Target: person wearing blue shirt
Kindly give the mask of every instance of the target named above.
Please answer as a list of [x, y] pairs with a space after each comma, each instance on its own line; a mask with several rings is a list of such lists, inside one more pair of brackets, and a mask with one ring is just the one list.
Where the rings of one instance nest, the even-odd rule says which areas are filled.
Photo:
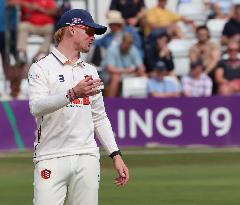
[[239, 4], [240, 2], [239, 0], [208, 0], [207, 3], [208, 4], [210, 8], [209, 13], [209, 18], [227, 18], [231, 17], [233, 10], [233, 8], [235, 4]]
[[115, 44], [115, 45], [110, 46], [107, 52], [107, 54], [105, 60], [105, 61], [107, 65], [110, 64], [115, 66], [119, 68], [120, 69], [124, 69], [128, 67], [135, 68], [139, 66], [143, 63], [141, 58], [140, 57], [136, 48], [134, 47], [136, 46], [131, 46], [130, 51], [129, 49], [128, 54], [123, 55], [120, 49], [120, 45], [119, 44]]
[[133, 43], [133, 39], [130, 33], [124, 33], [120, 44], [112, 44], [108, 49], [104, 61], [103, 59], [102, 67], [107, 70], [108, 73], [110, 78], [108, 97], [116, 97], [119, 93], [120, 89], [120, 84], [122, 80], [122, 78], [131, 75], [145, 75], [145, 67], [143, 63], [142, 59], [137, 50], [134, 46]]
[[154, 71], [154, 76], [149, 79], [147, 85], [147, 92], [149, 96], [160, 98], [172, 97], [176, 97], [180, 96], [180, 87], [178, 82], [174, 77], [170, 76], [168, 76], [168, 72], [166, 64], [162, 61], [158, 61], [155, 66]]
[[[5, 54], [6, 45], [5, 38], [5, 34], [7, 26], [9, 28], [10, 40], [10, 53], [12, 53], [15, 57], [16, 55], [16, 36], [15, 32], [17, 17], [17, 12], [15, 7], [11, 5], [11, 1], [1, 0], [0, 1], [0, 52], [2, 56], [2, 61], [4, 66], [6, 61]], [[8, 26], [6, 23], [6, 18], [8, 18], [9, 24]]]

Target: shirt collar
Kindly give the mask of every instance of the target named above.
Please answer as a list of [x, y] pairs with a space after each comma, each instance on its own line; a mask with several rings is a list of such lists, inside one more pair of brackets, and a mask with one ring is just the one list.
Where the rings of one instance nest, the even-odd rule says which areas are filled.
[[55, 47], [53, 48], [51, 53], [53, 54], [56, 59], [64, 65], [71, 65], [75, 67], [75, 66], [79, 66], [84, 67], [84, 63], [83, 62], [80, 58], [74, 63], [73, 63], [56, 48]]

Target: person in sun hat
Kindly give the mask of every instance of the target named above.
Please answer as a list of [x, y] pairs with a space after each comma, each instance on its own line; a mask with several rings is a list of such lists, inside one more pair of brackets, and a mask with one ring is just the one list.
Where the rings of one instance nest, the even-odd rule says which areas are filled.
[[121, 41], [123, 34], [127, 32], [130, 33], [133, 37], [134, 46], [136, 47], [142, 56], [143, 56], [142, 40], [139, 34], [134, 27], [125, 25], [124, 20], [121, 13], [119, 11], [115, 10], [109, 10], [106, 15], [107, 22], [110, 28], [110, 32], [105, 35], [94, 42], [94, 46], [100, 46], [106, 49], [111, 45], [114, 43], [118, 45]]
[[81, 60], [80, 52], [87, 53], [95, 38], [95, 34], [100, 35], [105, 33], [107, 28], [94, 22], [93, 18], [88, 11], [81, 9], [73, 9], [63, 14], [57, 24], [55, 34], [56, 46], [50, 54], [33, 64], [29, 71], [29, 104], [32, 115], [36, 118], [37, 124], [36, 139], [34, 145], [34, 154], [33, 159], [35, 163], [34, 178], [34, 205], [63, 205], [66, 197], [69, 205], [98, 205], [98, 191], [100, 178], [99, 149], [94, 138], [94, 130], [111, 159], [118, 175], [114, 182], [118, 186], [123, 186], [128, 182], [129, 176], [128, 169], [121, 157], [121, 153], [116, 143], [110, 122], [105, 111], [101, 89], [103, 84], [99, 77], [95, 67]]
[[110, 46], [107, 50], [105, 57], [103, 61], [102, 66], [107, 72], [109, 80], [108, 85], [108, 97], [116, 97], [120, 95], [121, 91], [121, 83], [124, 78], [126, 78], [136, 76], [145, 76], [145, 67], [143, 63], [143, 61], [136, 48], [133, 44], [133, 38], [131, 34], [126, 32], [123, 36], [120, 44]]

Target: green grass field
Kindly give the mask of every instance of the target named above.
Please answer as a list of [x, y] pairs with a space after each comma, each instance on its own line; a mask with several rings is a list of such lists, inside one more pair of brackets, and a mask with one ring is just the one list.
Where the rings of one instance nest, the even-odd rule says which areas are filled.
[[[102, 156], [101, 161], [100, 205], [239, 205], [240, 201], [240, 150], [216, 149], [191, 149], [190, 151], [185, 149], [172, 149], [160, 148], [158, 149], [144, 149], [124, 150], [125, 154], [124, 158], [129, 167], [131, 175], [131, 180], [127, 186], [120, 188], [115, 188], [112, 182], [115, 176], [115, 173], [112, 168], [112, 161], [106, 156]], [[31, 153], [10, 153], [8, 154], [0, 154], [0, 205], [32, 205], [32, 197], [33, 165], [31, 159]], [[141, 153], [142, 150], [146, 153]]]

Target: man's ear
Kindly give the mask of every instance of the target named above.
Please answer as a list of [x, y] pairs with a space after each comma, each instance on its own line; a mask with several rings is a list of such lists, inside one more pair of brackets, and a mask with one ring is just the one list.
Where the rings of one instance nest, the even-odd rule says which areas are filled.
[[68, 25], [67, 30], [70, 35], [73, 35], [74, 33], [75, 32], [73, 27], [71, 26], [69, 26]]

